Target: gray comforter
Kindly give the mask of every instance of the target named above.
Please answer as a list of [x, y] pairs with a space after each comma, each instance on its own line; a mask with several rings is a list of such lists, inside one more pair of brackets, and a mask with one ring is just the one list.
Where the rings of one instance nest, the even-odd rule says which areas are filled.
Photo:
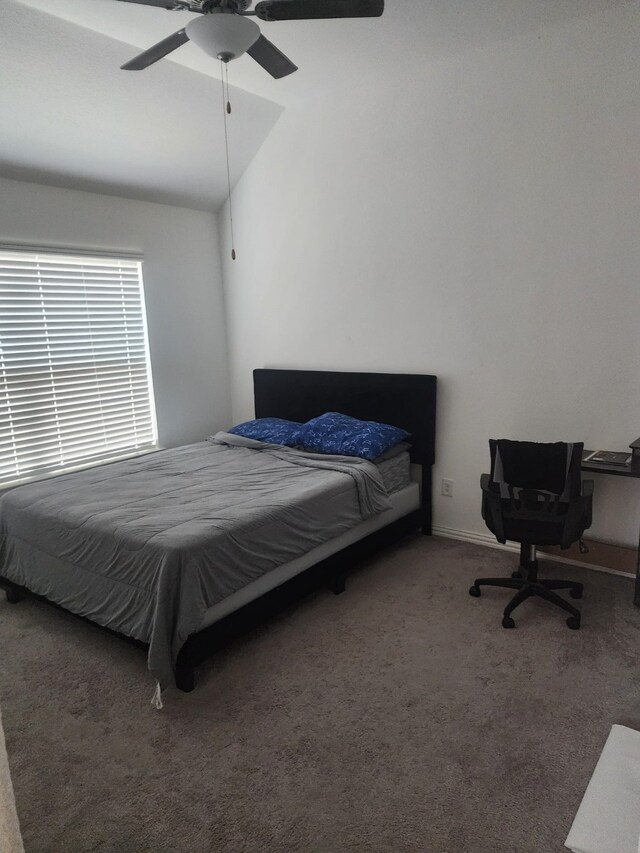
[[163, 688], [173, 682], [176, 658], [188, 635], [199, 629], [207, 609], [270, 570], [301, 555], [389, 506], [386, 492], [375, 466], [361, 459], [324, 456], [267, 444], [220, 432], [207, 441], [28, 484], [6, 492], [0, 500], [0, 574], [84, 617], [149, 644], [149, 669]]

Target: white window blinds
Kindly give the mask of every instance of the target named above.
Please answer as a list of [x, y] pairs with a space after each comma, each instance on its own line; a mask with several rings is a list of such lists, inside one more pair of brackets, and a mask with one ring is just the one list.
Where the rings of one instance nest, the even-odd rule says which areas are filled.
[[157, 438], [143, 296], [141, 263], [137, 260], [0, 249], [0, 484], [129, 454], [156, 446]]

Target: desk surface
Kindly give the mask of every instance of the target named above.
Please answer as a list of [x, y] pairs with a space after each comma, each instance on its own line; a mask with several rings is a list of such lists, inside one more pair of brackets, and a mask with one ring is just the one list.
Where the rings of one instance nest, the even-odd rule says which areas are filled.
[[[587, 462], [583, 461], [581, 467], [582, 471], [635, 478], [640, 478], [640, 467], [636, 466], [632, 468], [631, 465], [621, 465]], [[583, 454], [586, 456], [594, 451], [584, 449]]]

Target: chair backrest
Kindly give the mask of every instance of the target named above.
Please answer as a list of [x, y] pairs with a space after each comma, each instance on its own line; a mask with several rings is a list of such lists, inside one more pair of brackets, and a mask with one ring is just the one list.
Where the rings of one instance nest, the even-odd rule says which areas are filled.
[[491, 454], [491, 482], [499, 486], [502, 496], [506, 498], [515, 489], [533, 490], [552, 493], [562, 502], [569, 501], [581, 492], [581, 467], [583, 443], [567, 443], [563, 442], [543, 443], [502, 439], [489, 441]]

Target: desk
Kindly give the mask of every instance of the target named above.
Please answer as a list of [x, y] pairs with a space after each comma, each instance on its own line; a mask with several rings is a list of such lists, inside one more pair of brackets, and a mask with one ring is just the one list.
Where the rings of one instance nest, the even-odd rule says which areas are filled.
[[[636, 464], [632, 465], [616, 465], [601, 463], [586, 462], [582, 461], [581, 470], [587, 472], [634, 478], [640, 479], [640, 466]], [[639, 536], [637, 560], [636, 563], [636, 574], [634, 598], [634, 604], [640, 607], [640, 536]], [[586, 456], [594, 451], [584, 450], [583, 456]]]

